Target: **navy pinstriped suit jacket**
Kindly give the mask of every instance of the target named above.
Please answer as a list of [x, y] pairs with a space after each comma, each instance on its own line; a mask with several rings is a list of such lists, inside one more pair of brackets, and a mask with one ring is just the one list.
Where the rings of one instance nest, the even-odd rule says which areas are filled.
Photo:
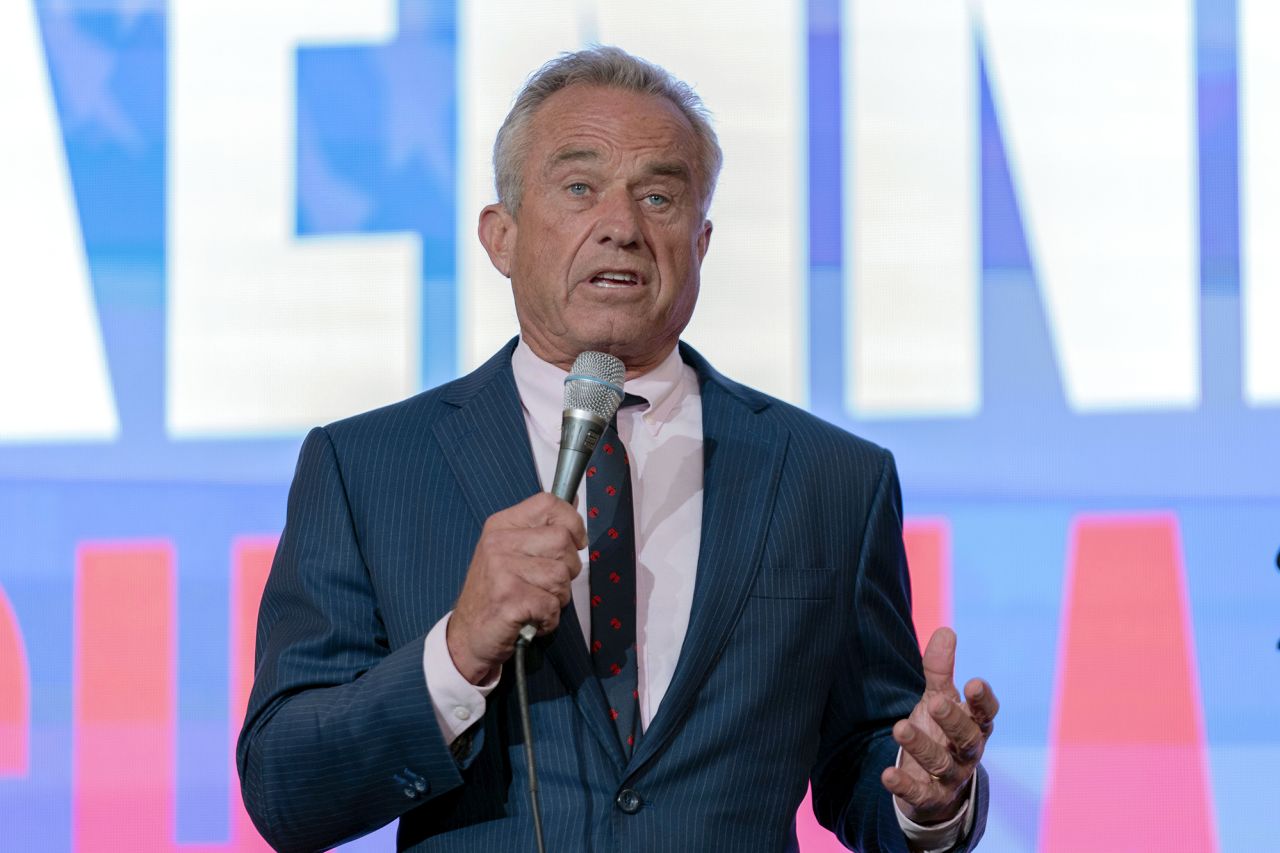
[[[546, 840], [551, 851], [779, 851], [794, 847], [793, 817], [811, 778], [818, 818], [856, 850], [906, 850], [890, 799], [877, 779], [896, 754], [889, 727], [910, 711], [924, 687], [910, 615], [898, 485], [891, 454], [782, 402], [727, 380], [684, 344], [681, 353], [699, 374], [703, 406], [705, 471], [702, 537], [691, 620], [673, 682], [630, 761], [624, 760], [574, 612], [565, 613], [529, 683]], [[456, 761], [439, 733], [422, 673], [423, 636], [456, 600], [484, 519], [538, 491], [539, 486], [510, 364], [514, 341], [472, 374], [397, 404], [314, 430], [304, 442], [289, 498], [287, 519], [258, 617], [257, 677], [236, 754], [247, 808], [264, 836], [280, 849], [313, 849], [335, 844], [400, 818], [400, 849], [492, 852], [532, 848], [523, 748], [509, 666], [462, 762]], [[983, 831], [987, 781], [981, 777], [972, 845]], [[640, 795], [640, 809], [628, 815], [616, 803], [625, 788]]]

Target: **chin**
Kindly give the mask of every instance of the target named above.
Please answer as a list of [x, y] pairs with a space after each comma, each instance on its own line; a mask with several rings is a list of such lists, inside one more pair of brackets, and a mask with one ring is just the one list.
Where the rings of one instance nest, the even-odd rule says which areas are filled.
[[[679, 336], [655, 336], [655, 329], [662, 326], [659, 322], [630, 315], [620, 322], [603, 319], [582, 329], [582, 333], [572, 336], [574, 340], [587, 343], [578, 351], [596, 351], [608, 353], [622, 360], [624, 364], [629, 365], [634, 362], [651, 363], [663, 357]], [[565, 335], [566, 341], [571, 336]]]

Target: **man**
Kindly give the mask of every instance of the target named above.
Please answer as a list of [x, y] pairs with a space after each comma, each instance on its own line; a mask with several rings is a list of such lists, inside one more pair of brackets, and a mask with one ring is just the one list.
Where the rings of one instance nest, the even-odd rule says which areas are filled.
[[[283, 535], [260, 610], [257, 676], [237, 754], [247, 807], [268, 840], [284, 850], [329, 846], [399, 818], [401, 849], [502, 850], [532, 847], [527, 775], [509, 662], [521, 625], [537, 625], [545, 661], [529, 679], [548, 850], [781, 850], [795, 845], [793, 815], [812, 779], [815, 811], [849, 846], [869, 850], [969, 847], [981, 836], [987, 794], [979, 760], [998, 706], [989, 685], [971, 680], [962, 698], [952, 683], [955, 635], [939, 630], [921, 661], [911, 623], [898, 487], [890, 454], [796, 409], [723, 378], [678, 338], [693, 312], [712, 228], [706, 216], [720, 163], [719, 147], [695, 94], [663, 71], [614, 48], [597, 48], [553, 60], [528, 82], [497, 138], [494, 163], [500, 201], [481, 212], [479, 236], [496, 268], [511, 280], [522, 335], [473, 374], [409, 400], [311, 432], [302, 448]], [[542, 492], [554, 469], [563, 379], [578, 353], [608, 351], [625, 362], [630, 398], [593, 458], [585, 497], [577, 508]], [[608, 622], [597, 605], [617, 590], [628, 590]]]

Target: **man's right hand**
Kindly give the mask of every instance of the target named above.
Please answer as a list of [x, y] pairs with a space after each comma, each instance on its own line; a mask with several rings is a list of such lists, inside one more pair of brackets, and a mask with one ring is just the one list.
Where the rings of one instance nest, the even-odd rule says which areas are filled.
[[458, 671], [472, 684], [482, 684], [494, 678], [498, 669], [513, 654], [518, 633], [524, 624], [533, 623], [541, 635], [557, 628], [561, 611], [571, 600], [570, 582], [582, 569], [578, 551], [586, 545], [586, 527], [575, 508], [549, 493], [540, 493], [487, 518], [473, 555], [464, 585], [449, 622], [446, 635], [449, 652]]

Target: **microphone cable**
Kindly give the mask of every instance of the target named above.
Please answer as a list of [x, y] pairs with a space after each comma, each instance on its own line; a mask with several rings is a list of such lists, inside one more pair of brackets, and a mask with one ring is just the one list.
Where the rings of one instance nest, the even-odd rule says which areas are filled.
[[539, 799], [535, 756], [532, 730], [526, 668], [526, 656], [536, 631], [533, 625], [525, 625], [520, 631], [515, 650], [516, 687], [528, 774], [528, 787], [537, 853], [545, 853]]

